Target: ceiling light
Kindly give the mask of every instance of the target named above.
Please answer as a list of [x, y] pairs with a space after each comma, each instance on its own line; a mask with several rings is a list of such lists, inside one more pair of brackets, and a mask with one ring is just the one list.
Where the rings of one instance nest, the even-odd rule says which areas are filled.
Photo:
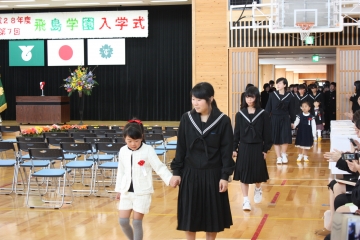
[[43, 7], [51, 5], [49, 4], [30, 4], [26, 5], [14, 5], [17, 7]]
[[63, 5], [71, 6], [86, 5], [100, 5], [100, 3], [67, 3]]
[[134, 1], [130, 2], [128, 1], [126, 2], [108, 2], [109, 5], [126, 4], [139, 4], [144, 2], [142, 1]]
[[7, 0], [4, 0], [0, 1], [1, 2], [11, 3], [22, 2], [33, 2], [36, 0], [13, 0], [15, 1]]

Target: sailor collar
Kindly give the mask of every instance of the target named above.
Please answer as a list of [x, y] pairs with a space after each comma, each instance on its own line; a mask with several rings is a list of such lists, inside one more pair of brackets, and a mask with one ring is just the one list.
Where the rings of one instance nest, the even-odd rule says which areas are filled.
[[264, 111], [264, 109], [258, 108], [256, 109], [254, 115], [254, 119], [253, 117], [250, 121], [249, 114], [246, 108], [243, 109], [238, 112], [250, 123], [250, 124], [254, 122]]
[[188, 112], [188, 116], [191, 122], [194, 127], [199, 133], [200, 135], [204, 135], [212, 128], [218, 123], [225, 114], [221, 112], [217, 109], [213, 109], [205, 125], [205, 129], [202, 131], [200, 127], [201, 126], [201, 122], [200, 115], [194, 111], [190, 111]]
[[301, 98], [299, 94], [296, 94], [297, 97], [300, 101], [304, 99], [309, 95], [307, 94], [302, 97]]
[[290, 94], [289, 92], [281, 99], [277, 92], [278, 91], [274, 91], [275, 96], [281, 101], [282, 101], [287, 98]]

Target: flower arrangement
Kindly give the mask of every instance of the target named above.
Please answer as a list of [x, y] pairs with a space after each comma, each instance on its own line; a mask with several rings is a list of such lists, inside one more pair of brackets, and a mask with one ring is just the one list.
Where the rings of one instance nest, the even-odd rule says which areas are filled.
[[87, 129], [87, 125], [67, 125], [59, 126], [55, 124], [51, 126], [47, 126], [41, 127], [37, 126], [23, 130], [21, 131], [21, 135], [24, 137], [37, 137], [42, 136], [43, 133], [50, 132], [66, 132], [70, 129], [79, 129], [77, 130]]
[[69, 69], [71, 75], [64, 79], [65, 83], [60, 87], [64, 87], [70, 97], [73, 92], [78, 91], [80, 96], [83, 92], [86, 95], [91, 95], [92, 88], [96, 85], [98, 85], [97, 81], [93, 80], [97, 77], [93, 74], [93, 70], [91, 70], [87, 67], [79, 66], [73, 72]]

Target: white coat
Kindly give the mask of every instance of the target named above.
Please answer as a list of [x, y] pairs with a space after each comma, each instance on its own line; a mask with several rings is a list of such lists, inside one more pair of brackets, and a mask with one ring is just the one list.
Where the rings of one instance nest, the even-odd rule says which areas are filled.
[[[126, 145], [120, 149], [119, 154], [119, 162], [116, 181], [115, 192], [123, 193], [127, 192], [129, 188], [132, 180], [133, 184], [134, 194], [139, 195], [150, 194], [154, 192], [153, 186], [152, 171], [153, 169], [162, 179], [166, 185], [169, 185], [171, 177], [173, 176], [165, 164], [162, 163], [158, 157], [153, 147], [142, 143], [140, 149], [133, 151], [129, 149]], [[137, 163], [142, 160], [146, 161], [143, 166], [146, 172], [146, 177], [141, 166]], [[131, 156], [132, 155], [133, 162], [131, 166]]]

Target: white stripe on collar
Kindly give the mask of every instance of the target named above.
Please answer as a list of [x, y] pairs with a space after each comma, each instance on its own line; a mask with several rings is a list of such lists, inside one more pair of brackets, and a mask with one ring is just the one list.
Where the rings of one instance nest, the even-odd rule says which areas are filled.
[[289, 92], [284, 98], [280, 99], [280, 98], [277, 94], [275, 90], [274, 92], [275, 96], [281, 101], [282, 101], [287, 98], [290, 94]]
[[300, 98], [300, 97], [297, 93], [296, 95], [299, 100], [302, 100], [308, 96], [308, 95], [307, 93], [304, 97]]
[[241, 111], [239, 111], [246, 120], [250, 123], [254, 122], [260, 115], [263, 111], [264, 113], [264, 109], [262, 109], [252, 120], [251, 122], [250, 119]]
[[314, 97], [312, 95], [308, 95], [314, 100], [322, 93], [319, 93]]
[[216, 122], [219, 122], [221, 118], [225, 115], [224, 113], [220, 114], [220, 116], [210, 125], [202, 132], [198, 126], [196, 124], [194, 120], [191, 115], [190, 111], [189, 110], [188, 115], [190, 120], [198, 132], [202, 135], [204, 134], [216, 124], [218, 123]]

